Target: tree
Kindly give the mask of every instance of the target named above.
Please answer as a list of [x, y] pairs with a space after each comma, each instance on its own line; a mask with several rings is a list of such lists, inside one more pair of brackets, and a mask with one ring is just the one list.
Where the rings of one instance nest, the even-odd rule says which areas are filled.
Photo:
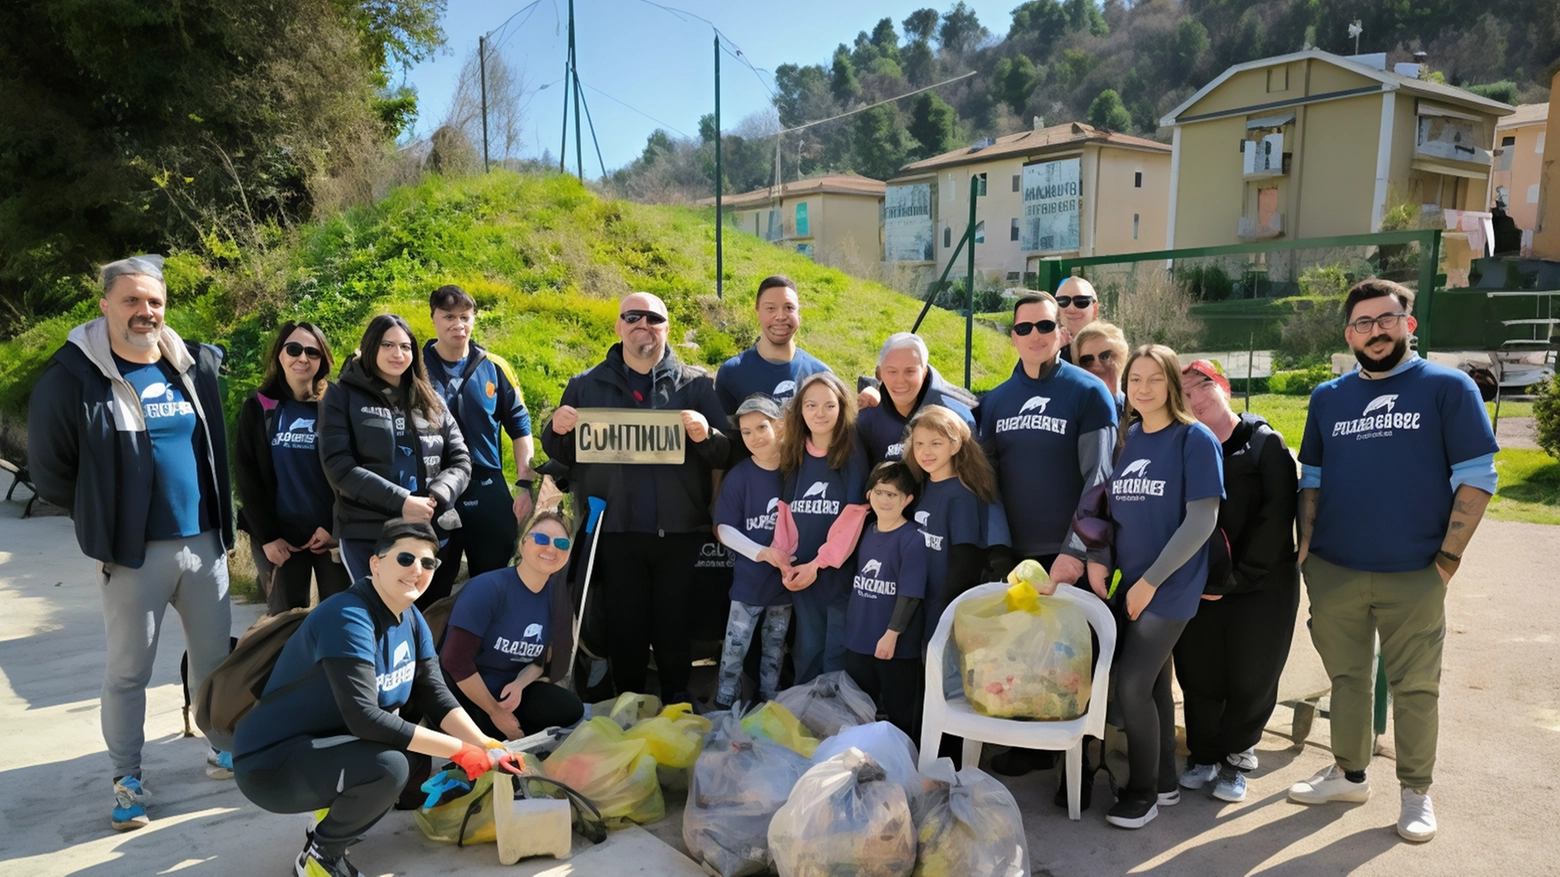
[[881, 105], [864, 111], [857, 115], [854, 127], [855, 167], [857, 172], [876, 179], [885, 180], [895, 175], [905, 162], [907, 151], [906, 132], [899, 122], [897, 113], [891, 105]]
[[845, 103], [852, 99], [859, 90], [859, 85], [850, 53], [842, 43], [837, 49], [833, 59], [830, 81], [830, 90], [835, 100]]
[[933, 8], [922, 8], [912, 13], [901, 22], [907, 39], [917, 42], [927, 42], [934, 36], [940, 16]]
[[1198, 62], [1207, 51], [1210, 44], [1209, 36], [1205, 27], [1193, 17], [1188, 16], [1180, 19], [1177, 23], [1171, 50], [1174, 81], [1185, 82], [1195, 70]]
[[781, 64], [775, 70], [777, 94], [774, 101], [781, 125], [788, 128], [826, 117], [834, 110], [830, 86], [830, 76], [821, 65], [800, 66], [792, 64]]
[[1060, 39], [1068, 25], [1067, 11], [1055, 0], [1029, 0], [1012, 11], [1012, 22], [1009, 32], [1009, 39], [1021, 36], [1035, 36], [1047, 41], [1054, 41]]
[[1019, 55], [1014, 58], [1003, 58], [997, 64], [992, 75], [992, 87], [994, 96], [1008, 104], [1015, 114], [1022, 114], [1036, 83], [1036, 71], [1030, 59], [1024, 55]]
[[953, 107], [934, 92], [927, 92], [917, 96], [913, 104], [908, 132], [916, 144], [913, 158], [917, 160], [930, 157], [951, 151], [958, 146], [957, 114]]
[[1102, 37], [1108, 35], [1109, 27], [1094, 0], [1063, 0], [1063, 5], [1068, 21], [1068, 29], [1074, 33], [1086, 30], [1095, 36]]
[[898, 62], [900, 54], [898, 45], [899, 41], [892, 18], [886, 17], [880, 20], [875, 27], [870, 38], [871, 42], [878, 51], [880, 56]]
[[1129, 132], [1132, 128], [1132, 117], [1123, 104], [1118, 93], [1112, 89], [1105, 89], [1090, 104], [1087, 115], [1088, 122], [1095, 127], [1117, 132]]
[[919, 39], [902, 50], [902, 71], [911, 85], [918, 88], [928, 86], [935, 80], [937, 73], [937, 61], [928, 41]]
[[[522, 107], [526, 91], [522, 76], [514, 71], [500, 54], [489, 49], [486, 64], [487, 158], [495, 163], [511, 158], [518, 158], [523, 144], [523, 122]], [[476, 151], [478, 158], [476, 168], [480, 171], [483, 145], [483, 93], [481, 60], [474, 50], [464, 64], [454, 97], [442, 125], [462, 132], [465, 141]]]
[[648, 166], [654, 164], [658, 158], [672, 153], [674, 149], [674, 143], [669, 133], [663, 129], [657, 128], [648, 136], [646, 146], [639, 160]]
[[956, 55], [965, 55], [978, 45], [989, 33], [985, 27], [981, 25], [974, 10], [968, 7], [963, 0], [959, 0], [948, 12], [944, 13], [938, 33], [939, 43], [944, 50]]

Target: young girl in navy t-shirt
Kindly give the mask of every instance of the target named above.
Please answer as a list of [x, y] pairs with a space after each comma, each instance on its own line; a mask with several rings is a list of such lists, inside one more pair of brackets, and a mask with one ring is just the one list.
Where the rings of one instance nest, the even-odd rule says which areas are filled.
[[722, 483], [714, 515], [717, 538], [735, 554], [730, 609], [718, 674], [716, 708], [728, 710], [741, 694], [741, 673], [755, 631], [762, 622], [759, 694], [771, 700], [777, 692], [786, 635], [793, 611], [791, 594], [782, 585], [781, 570], [789, 567], [789, 556], [770, 546], [773, 538], [782, 484], [779, 441], [781, 412], [779, 406], [765, 394], [754, 393], [740, 403], [733, 416], [750, 455], [728, 471]]
[[805, 378], [785, 412], [781, 440], [781, 468], [784, 480], [773, 546], [795, 563], [782, 571], [783, 586], [792, 593], [796, 631], [793, 653], [796, 683], [806, 683], [821, 673], [844, 670], [844, 614], [850, 583], [845, 566], [856, 545], [867, 510], [865, 501], [866, 457], [855, 430], [855, 397], [833, 373], [818, 373]]
[[859, 543], [846, 613], [846, 671], [862, 690], [874, 698], [892, 723], [913, 739], [918, 739], [919, 695], [922, 666], [920, 656], [924, 626], [921, 608], [927, 581], [928, 552], [922, 534], [904, 518], [905, 509], [915, 500], [916, 481], [904, 463], [888, 462], [875, 466], [868, 479], [868, 496], [875, 519], [866, 526]]
[[[1121, 630], [1115, 692], [1128, 742], [1130, 771], [1128, 782], [1106, 820], [1121, 828], [1140, 828], [1156, 817], [1158, 805], [1179, 802], [1169, 656], [1188, 620], [1196, 613], [1208, 572], [1208, 540], [1214, 529], [1223, 492], [1221, 447], [1215, 436], [1192, 416], [1184, 401], [1176, 353], [1163, 345], [1144, 345], [1133, 352], [1126, 363], [1128, 420], [1109, 486], [1109, 510], [1114, 523], [1115, 562], [1124, 592], [1113, 595]], [[1090, 585], [1102, 599], [1109, 599], [1104, 568], [1089, 563]]]
[[943, 612], [957, 596], [982, 582], [990, 545], [1006, 545], [1010, 542], [996, 487], [994, 471], [966, 423], [953, 412], [939, 406], [924, 407], [908, 421], [905, 462], [918, 483], [920, 495], [913, 517], [925, 541], [928, 556], [927, 601], [927, 625], [934, 628]]

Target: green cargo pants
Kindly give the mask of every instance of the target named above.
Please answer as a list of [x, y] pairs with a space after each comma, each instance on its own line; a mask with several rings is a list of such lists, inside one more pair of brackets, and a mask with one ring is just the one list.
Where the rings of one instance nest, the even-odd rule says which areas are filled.
[[1395, 573], [1372, 573], [1340, 567], [1310, 553], [1302, 567], [1311, 604], [1311, 637], [1331, 681], [1331, 741], [1336, 761], [1344, 770], [1366, 770], [1372, 755], [1374, 639], [1379, 632], [1386, 677], [1393, 700], [1394, 736], [1400, 785], [1422, 792], [1431, 785], [1438, 738], [1438, 700], [1444, 639], [1446, 586], [1433, 564], [1421, 570]]

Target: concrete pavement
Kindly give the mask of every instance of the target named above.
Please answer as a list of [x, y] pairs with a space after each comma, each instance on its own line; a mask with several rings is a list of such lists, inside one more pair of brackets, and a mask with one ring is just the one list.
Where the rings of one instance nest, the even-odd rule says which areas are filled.
[[[1246, 804], [1226, 805], [1191, 792], [1141, 832], [1116, 831], [1102, 821], [1109, 791], [1099, 777], [1094, 808], [1073, 824], [1051, 802], [1055, 779], [1049, 772], [1009, 782], [1024, 812], [1037, 875], [1152, 874], [1231, 875], [1245, 874], [1518, 875], [1560, 872], [1551, 832], [1560, 793], [1560, 640], [1552, 621], [1560, 611], [1555, 565], [1560, 559], [1560, 528], [1486, 520], [1450, 593], [1436, 805], [1441, 835], [1423, 847], [1402, 843], [1395, 834], [1397, 790], [1390, 758], [1380, 758], [1370, 772], [1376, 795], [1366, 805], [1307, 808], [1283, 800], [1286, 787], [1328, 763], [1325, 718], [1319, 718], [1300, 748], [1276, 732], [1264, 740]], [[0, 875], [285, 874], [302, 841], [303, 817], [266, 814], [246, 802], [230, 782], [209, 780], [202, 774], [204, 740], [181, 738], [178, 666], [183, 636], [170, 615], [148, 698], [146, 780], [157, 795], [150, 828], [122, 835], [108, 829], [109, 767], [97, 722], [103, 661], [101, 620], [91, 563], [80, 556], [67, 518], [19, 519], [21, 503], [0, 503], [0, 738], [8, 742], [0, 751]], [[619, 833], [599, 848], [577, 847], [566, 863], [542, 862], [501, 870], [491, 845], [459, 850], [426, 842], [404, 812], [387, 816], [352, 857], [367, 874], [697, 874], [678, 853], [681, 797], [668, 793], [668, 818], [650, 830]], [[1315, 692], [1326, 683], [1302, 626], [1284, 680], [1284, 698]], [[235, 606], [235, 633], [246, 627], [261, 607]], [[1282, 706], [1269, 728], [1287, 735], [1291, 710]]]

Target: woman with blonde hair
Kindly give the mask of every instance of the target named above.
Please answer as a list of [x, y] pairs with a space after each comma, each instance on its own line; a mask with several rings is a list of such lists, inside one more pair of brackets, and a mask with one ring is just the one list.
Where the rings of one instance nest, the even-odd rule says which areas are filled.
[[1125, 397], [1121, 385], [1122, 366], [1128, 355], [1129, 347], [1123, 332], [1118, 326], [1102, 320], [1095, 320], [1080, 330], [1070, 345], [1071, 361], [1097, 377], [1104, 383], [1116, 402], [1118, 418], [1123, 414], [1125, 407]]
[[1158, 806], [1178, 803], [1173, 701], [1170, 685], [1170, 655], [1184, 628], [1197, 610], [1209, 570], [1208, 538], [1213, 534], [1223, 493], [1222, 460], [1218, 439], [1190, 413], [1183, 396], [1180, 367], [1174, 350], [1158, 344], [1137, 347], [1126, 362], [1127, 419], [1108, 492], [1116, 566], [1125, 593], [1106, 588], [1106, 570], [1094, 561], [1088, 564], [1090, 585], [1101, 598], [1112, 602], [1120, 624], [1120, 650], [1116, 668], [1116, 697], [1128, 742], [1130, 771], [1127, 783], [1106, 818], [1112, 825], [1135, 830], [1157, 817]]
[[845, 670], [845, 611], [850, 589], [849, 562], [868, 510], [866, 502], [867, 457], [855, 428], [856, 412], [855, 397], [834, 373], [824, 372], [805, 377], [784, 413], [780, 444], [780, 464], [783, 481], [772, 544], [787, 561], [781, 572], [783, 586], [792, 593], [795, 640], [792, 652], [796, 684], [806, 683], [821, 673]]

